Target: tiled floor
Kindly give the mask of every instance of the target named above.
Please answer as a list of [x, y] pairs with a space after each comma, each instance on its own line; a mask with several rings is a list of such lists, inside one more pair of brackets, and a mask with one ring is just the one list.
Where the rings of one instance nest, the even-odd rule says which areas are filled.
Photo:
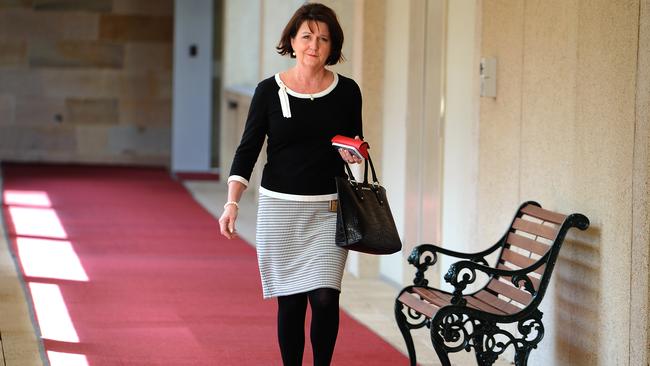
[[[32, 322], [32, 316], [28, 307], [23, 286], [18, 278], [15, 265], [9, 251], [5, 232], [0, 224], [0, 300], [0, 320], [1, 344], [0, 361], [9, 366], [20, 366], [45, 365]], [[342, 308], [354, 318], [361, 322], [406, 355], [404, 341], [393, 319], [393, 305], [398, 289], [379, 280], [355, 278], [353, 275], [345, 274], [341, 302]], [[219, 217], [226, 195], [226, 185], [213, 182], [186, 182], [186, 185], [198, 201], [214, 215]], [[242, 199], [237, 229], [242, 238], [254, 244], [256, 206], [254, 194], [248, 192]], [[428, 333], [424, 330], [420, 330], [415, 338], [417, 354], [422, 366], [433, 366], [439, 364], [430, 344]], [[462, 352], [452, 358], [453, 365], [475, 365], [473, 354]], [[496, 362], [496, 366], [510, 365], [505, 362]]]

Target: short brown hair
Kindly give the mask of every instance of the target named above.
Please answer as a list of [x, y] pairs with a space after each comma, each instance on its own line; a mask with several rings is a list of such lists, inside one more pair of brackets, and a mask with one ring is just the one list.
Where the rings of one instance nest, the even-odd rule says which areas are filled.
[[333, 65], [344, 60], [344, 58], [341, 52], [344, 39], [343, 32], [335, 13], [331, 8], [319, 3], [307, 3], [300, 7], [296, 11], [283, 30], [280, 40], [276, 49], [280, 55], [289, 55], [294, 59], [293, 50], [291, 43], [291, 39], [295, 38], [298, 30], [302, 24], [306, 21], [322, 22], [327, 24], [329, 30], [331, 46], [330, 53], [326, 61], [326, 65]]

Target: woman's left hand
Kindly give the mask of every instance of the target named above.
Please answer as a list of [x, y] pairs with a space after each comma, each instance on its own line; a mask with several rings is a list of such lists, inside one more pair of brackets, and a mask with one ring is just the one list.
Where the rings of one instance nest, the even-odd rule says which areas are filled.
[[[350, 164], [357, 164], [362, 162], [364, 160], [344, 149], [339, 148], [341, 149], [338, 149], [339, 153], [344, 161]], [[355, 136], [356, 141], [357, 140], [361, 140], [359, 136]]]

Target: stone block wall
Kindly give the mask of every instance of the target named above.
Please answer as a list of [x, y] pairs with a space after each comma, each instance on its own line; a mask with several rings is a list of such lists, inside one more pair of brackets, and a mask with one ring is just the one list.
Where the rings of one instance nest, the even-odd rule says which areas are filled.
[[152, 165], [168, 165], [170, 156], [173, 13], [173, 0], [0, 0], [0, 160], [87, 163], [118, 163]]

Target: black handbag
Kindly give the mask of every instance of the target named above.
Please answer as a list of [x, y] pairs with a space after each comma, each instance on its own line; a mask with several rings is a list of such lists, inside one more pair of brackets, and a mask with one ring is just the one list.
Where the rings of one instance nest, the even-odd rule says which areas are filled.
[[[372, 254], [390, 254], [400, 251], [402, 246], [386, 196], [385, 188], [381, 186], [377, 180], [375, 170], [369, 155], [365, 162], [364, 182], [356, 182], [349, 166], [345, 163], [348, 177], [335, 177], [338, 196], [337, 219], [335, 242], [337, 246], [352, 250]], [[373, 182], [368, 183], [368, 164], [370, 164]]]

